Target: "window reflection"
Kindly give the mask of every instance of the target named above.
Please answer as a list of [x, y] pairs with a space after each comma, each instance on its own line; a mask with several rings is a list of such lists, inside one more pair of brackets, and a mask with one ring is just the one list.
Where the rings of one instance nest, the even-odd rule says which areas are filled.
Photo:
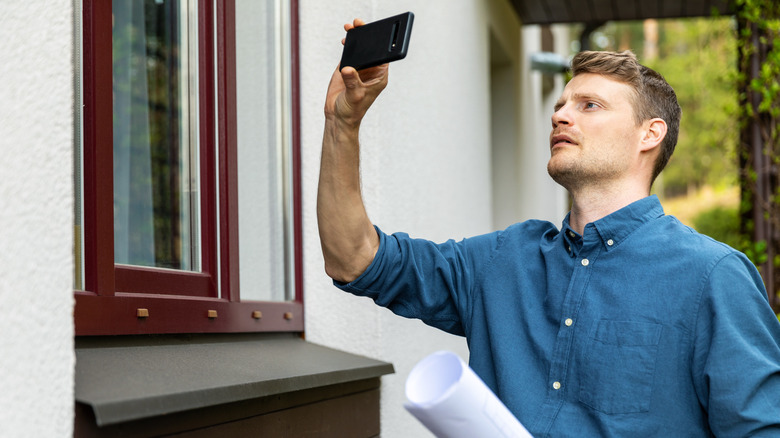
[[198, 69], [189, 49], [187, 0], [149, 0], [143, 1], [123, 0], [113, 2], [113, 68], [114, 244], [115, 263], [188, 270], [199, 270], [197, 141], [195, 125], [197, 112], [192, 110], [196, 93], [190, 93], [193, 81], [189, 77]]

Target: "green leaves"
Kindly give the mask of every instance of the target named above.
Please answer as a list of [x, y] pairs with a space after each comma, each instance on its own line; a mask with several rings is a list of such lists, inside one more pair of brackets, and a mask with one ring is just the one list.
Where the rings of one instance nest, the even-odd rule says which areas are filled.
[[659, 23], [658, 59], [645, 61], [650, 67], [660, 72], [674, 88], [683, 111], [677, 147], [669, 164], [663, 174], [664, 194], [670, 197], [685, 193], [691, 188], [735, 184], [738, 172], [736, 152], [739, 129], [738, 118], [734, 116], [738, 106], [737, 90], [734, 79], [736, 70], [737, 49], [733, 17], [664, 21]]

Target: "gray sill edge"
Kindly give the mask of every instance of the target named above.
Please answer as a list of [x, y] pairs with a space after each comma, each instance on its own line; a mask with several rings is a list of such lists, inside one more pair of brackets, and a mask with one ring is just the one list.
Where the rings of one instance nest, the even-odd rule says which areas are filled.
[[98, 427], [239, 401], [373, 378], [394, 373], [393, 364], [306, 342], [294, 333], [276, 334], [241, 334], [85, 337], [76, 339], [75, 400], [92, 407]]

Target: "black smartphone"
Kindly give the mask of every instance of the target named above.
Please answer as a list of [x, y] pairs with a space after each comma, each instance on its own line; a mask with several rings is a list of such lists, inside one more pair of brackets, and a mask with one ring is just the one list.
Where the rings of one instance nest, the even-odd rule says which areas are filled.
[[340, 68], [350, 66], [358, 70], [367, 68], [402, 59], [406, 56], [414, 17], [412, 11], [401, 14], [353, 28], [347, 32], [341, 60]]

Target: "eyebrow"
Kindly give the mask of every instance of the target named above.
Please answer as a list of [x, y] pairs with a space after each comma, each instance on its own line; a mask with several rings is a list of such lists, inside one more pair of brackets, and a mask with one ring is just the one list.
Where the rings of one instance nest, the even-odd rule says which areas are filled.
[[[606, 99], [599, 95], [594, 93], [574, 93], [570, 98], [570, 100], [578, 101], [587, 100], [592, 100], [597, 102], [602, 103], [606, 102]], [[561, 96], [554, 106], [554, 111], [558, 112], [557, 111], [564, 106], [566, 100]]]

